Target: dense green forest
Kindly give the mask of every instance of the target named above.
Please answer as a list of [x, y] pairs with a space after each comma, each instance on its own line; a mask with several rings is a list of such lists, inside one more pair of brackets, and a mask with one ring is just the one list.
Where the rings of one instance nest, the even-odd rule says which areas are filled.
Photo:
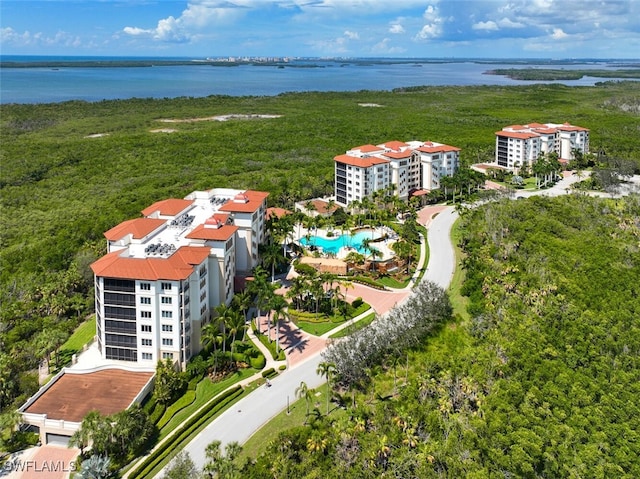
[[[169, 197], [182, 197], [194, 190], [221, 187], [251, 188], [270, 191], [270, 203], [291, 207], [294, 201], [332, 192], [333, 183], [333, 157], [354, 146], [391, 140], [429, 139], [461, 147], [464, 163], [492, 160], [495, 140], [494, 132], [509, 124], [534, 122], [569, 122], [591, 129], [591, 151], [640, 164], [640, 136], [638, 129], [639, 82], [607, 82], [594, 87], [567, 87], [560, 85], [536, 85], [525, 87], [432, 87], [340, 93], [292, 93], [269, 97], [225, 97], [115, 100], [90, 103], [79, 101], [50, 104], [0, 106], [0, 410], [21, 402], [37, 388], [37, 376], [31, 371], [62, 344], [66, 336], [93, 307], [90, 263], [106, 251], [103, 232], [124, 220], [138, 216], [141, 210], [155, 201]], [[183, 120], [236, 114], [250, 115], [243, 119], [167, 122], [161, 120]]]
[[635, 478], [640, 476], [640, 382], [640, 324], [637, 319], [640, 309], [640, 196], [614, 200], [574, 195], [554, 199], [535, 197], [525, 201], [505, 200], [463, 213], [461, 229], [467, 279], [462, 291], [470, 297], [471, 320], [457, 320], [407, 352], [395, 352], [375, 365], [368, 364], [370, 378], [354, 390], [340, 389], [341, 378], [336, 376], [336, 409], [328, 415], [318, 409], [307, 424], [276, 436], [265, 454], [245, 467], [242, 476], [256, 478], [352, 478], [507, 477], [532, 478]]

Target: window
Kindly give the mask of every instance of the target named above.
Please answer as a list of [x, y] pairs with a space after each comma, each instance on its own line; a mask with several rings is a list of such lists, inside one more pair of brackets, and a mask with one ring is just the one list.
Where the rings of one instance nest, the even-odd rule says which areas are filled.
[[167, 291], [172, 289], [172, 287], [171, 283], [163, 282], [161, 284], [161, 289]]
[[153, 357], [152, 353], [147, 353], [143, 352], [142, 355], [142, 359], [145, 360], [152, 360], [153, 358]]
[[141, 297], [140, 299], [140, 303], [143, 304], [151, 304], [151, 298], [149, 297]]
[[141, 325], [141, 331], [144, 332], [151, 332], [152, 330], [152, 329], [151, 325]]
[[165, 346], [173, 346], [173, 339], [169, 338], [162, 338], [162, 345]]
[[152, 340], [150, 339], [142, 339], [142, 343], [140, 343], [144, 346], [152, 346]]
[[140, 289], [142, 290], [149, 291], [151, 290], [151, 286], [150, 283], [140, 283]]
[[151, 311], [142, 311], [140, 312], [141, 318], [145, 319], [149, 319], [153, 316], [152, 315]]
[[161, 303], [164, 304], [172, 304], [172, 299], [171, 297], [163, 296], [161, 298]]
[[173, 332], [173, 326], [171, 325], [163, 324], [162, 327], [162, 331], [165, 332]]
[[163, 352], [162, 356], [164, 360], [165, 359], [173, 359], [173, 353], [167, 352]]
[[164, 311], [164, 309], [161, 313], [162, 318], [172, 318], [172, 311]]

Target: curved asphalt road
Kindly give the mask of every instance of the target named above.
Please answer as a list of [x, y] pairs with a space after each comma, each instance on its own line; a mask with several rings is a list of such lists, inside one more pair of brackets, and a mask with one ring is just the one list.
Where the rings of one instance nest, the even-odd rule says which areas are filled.
[[[326, 381], [315, 373], [317, 368], [322, 359], [321, 352], [316, 352], [273, 380], [271, 388], [259, 388], [216, 419], [193, 440], [185, 448], [198, 468], [202, 468], [205, 463], [204, 450], [210, 442], [217, 439], [221, 441], [223, 446], [232, 441], [245, 442], [263, 425], [287, 407], [287, 400], [293, 402], [295, 398], [295, 390], [303, 380], [311, 388], [316, 388]], [[434, 282], [443, 288], [448, 288], [455, 269], [455, 253], [450, 238], [450, 230], [458, 215], [453, 207], [437, 207], [438, 214], [433, 217], [421, 221], [429, 226], [427, 238], [430, 250], [430, 257], [424, 277]], [[553, 187], [543, 191], [527, 192], [516, 192], [517, 196], [527, 197], [539, 194], [547, 196], [556, 196], [566, 194], [570, 191], [571, 184], [581, 179], [569, 173]], [[640, 177], [636, 176], [629, 182], [622, 194], [640, 190]]]
[[[183, 449], [189, 453], [197, 468], [202, 468], [206, 462], [205, 455], [206, 446], [214, 440], [220, 440], [223, 447], [230, 442], [237, 441], [241, 444], [245, 442], [263, 425], [286, 408], [288, 399], [291, 403], [296, 400], [295, 390], [303, 380], [312, 389], [324, 384], [325, 379], [316, 374], [316, 370], [322, 359], [321, 353], [316, 353], [272, 380], [271, 388], [260, 387], [249, 395], [241, 400], [211, 423]], [[430, 250], [430, 258], [424, 278], [432, 281], [444, 288], [448, 287], [455, 268], [454, 250], [449, 237], [450, 230], [458, 216], [453, 207], [447, 207], [432, 220], [428, 232], [428, 242]]]

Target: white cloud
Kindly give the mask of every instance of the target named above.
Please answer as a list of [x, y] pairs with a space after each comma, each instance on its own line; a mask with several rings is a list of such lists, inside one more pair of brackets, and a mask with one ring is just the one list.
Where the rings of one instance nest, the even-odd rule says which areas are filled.
[[404, 27], [400, 24], [396, 24], [398, 23], [390, 25], [388, 32], [394, 34], [401, 34], [405, 32], [405, 31]]
[[493, 21], [489, 21], [485, 22], [479, 22], [472, 25], [472, 29], [477, 30], [491, 31], [495, 31], [498, 30], [498, 25]]
[[384, 55], [393, 54], [400, 54], [405, 52], [405, 49], [401, 47], [394, 47], [390, 46], [390, 38], [385, 38], [376, 44], [372, 46], [371, 52], [375, 54], [386, 54]]
[[557, 40], [565, 38], [569, 36], [560, 28], [555, 28], [554, 27], [553, 32], [551, 35], [552, 38]]
[[148, 35], [152, 33], [152, 30], [140, 29], [142, 28], [134, 27], [124, 27], [123, 32], [129, 35], [135, 36], [144, 35]]
[[21, 33], [17, 32], [11, 27], [7, 27], [0, 30], [0, 42], [3, 44], [9, 44], [22, 47], [27, 46], [41, 46], [52, 47], [56, 46], [73, 47], [77, 47], [82, 45], [80, 37], [64, 31], [59, 31], [54, 34], [49, 36], [42, 32], [31, 33], [30, 31], [25, 31]]
[[505, 17], [497, 22], [498, 26], [502, 28], [523, 28], [526, 26], [524, 23], [512, 21], [511, 19]]
[[358, 40], [359, 38], [359, 34], [356, 32], [348, 31], [348, 30], [344, 32], [344, 36], [351, 40]]
[[149, 35], [154, 39], [162, 42], [179, 43], [188, 42], [197, 37], [199, 32], [218, 25], [230, 22], [240, 17], [251, 7], [261, 5], [255, 0], [236, 0], [232, 2], [209, 0], [195, 0], [188, 3], [186, 9], [182, 11], [179, 17], [170, 16], [159, 20], [155, 28], [149, 29], [127, 26], [122, 31], [131, 36]]
[[443, 18], [439, 15], [438, 8], [433, 5], [429, 5], [422, 15], [427, 22], [416, 35], [413, 39], [419, 41], [437, 38], [442, 35], [442, 28]]

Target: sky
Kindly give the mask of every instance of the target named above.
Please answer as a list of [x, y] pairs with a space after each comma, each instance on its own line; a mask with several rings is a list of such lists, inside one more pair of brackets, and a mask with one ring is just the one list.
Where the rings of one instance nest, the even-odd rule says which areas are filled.
[[231, 57], [385, 57], [408, 58], [605, 58], [640, 59], [640, 0], [260, 0], [193, 0], [189, 1], [161, 0], [1, 0], [0, 5], [0, 55], [140, 56], [206, 58]]

